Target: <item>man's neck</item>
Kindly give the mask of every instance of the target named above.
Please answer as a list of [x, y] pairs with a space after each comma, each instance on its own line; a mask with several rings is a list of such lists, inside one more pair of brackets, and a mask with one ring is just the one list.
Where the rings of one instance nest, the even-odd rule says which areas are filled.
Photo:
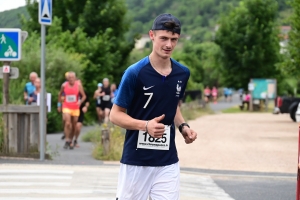
[[154, 53], [152, 52], [149, 56], [151, 64], [153, 64], [155, 67], [156, 68], [160, 70], [162, 70], [170, 68], [171, 66], [170, 58], [167, 58], [165, 59], [158, 56]]

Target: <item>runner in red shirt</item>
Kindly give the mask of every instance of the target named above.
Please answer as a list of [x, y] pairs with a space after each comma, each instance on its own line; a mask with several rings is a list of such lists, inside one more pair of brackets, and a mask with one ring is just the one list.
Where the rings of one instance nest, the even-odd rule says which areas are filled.
[[[70, 136], [72, 135], [71, 133], [74, 129], [75, 131], [77, 121], [80, 114], [80, 107], [81, 103], [85, 101], [86, 97], [86, 96], [83, 89], [81, 83], [80, 85], [76, 79], [76, 74], [73, 72], [69, 72], [68, 75], [68, 81], [62, 84], [61, 89], [59, 93], [59, 100], [64, 92], [64, 96], [65, 94], [64, 100], [62, 106], [63, 117], [65, 121], [64, 129], [66, 144], [65, 142], [64, 148], [66, 149], [68, 148], [73, 149], [73, 146], [69, 144], [71, 144], [71, 140]], [[81, 96], [80, 101], [79, 99], [79, 95]]]

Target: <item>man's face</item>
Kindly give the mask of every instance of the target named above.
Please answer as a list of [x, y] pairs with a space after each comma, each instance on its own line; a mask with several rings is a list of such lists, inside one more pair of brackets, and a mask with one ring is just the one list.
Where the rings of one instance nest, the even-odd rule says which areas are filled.
[[40, 79], [36, 79], [34, 83], [34, 84], [36, 88], [40, 88], [41, 83], [40, 85]]
[[70, 84], [74, 84], [76, 80], [76, 78], [74, 74], [69, 74], [68, 76], [68, 80]]
[[109, 81], [107, 80], [103, 80], [103, 85], [104, 87], [108, 87], [109, 85]]
[[150, 38], [153, 42], [153, 51], [160, 57], [166, 59], [170, 58], [172, 53], [174, 49], [177, 44], [180, 35], [176, 33], [173, 34], [172, 32], [164, 30], [158, 30], [154, 31], [150, 30], [149, 33]]
[[37, 77], [37, 76], [33, 74], [31, 75], [30, 76], [30, 80], [33, 84], [34, 83]]

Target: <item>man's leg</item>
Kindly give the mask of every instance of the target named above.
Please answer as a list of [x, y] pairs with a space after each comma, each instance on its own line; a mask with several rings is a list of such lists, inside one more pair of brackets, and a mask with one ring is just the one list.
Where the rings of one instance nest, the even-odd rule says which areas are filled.
[[79, 147], [77, 140], [78, 142], [78, 138], [80, 134], [82, 126], [82, 123], [81, 122], [77, 122], [76, 125], [75, 138], [74, 143], [74, 147]]
[[118, 177], [117, 199], [120, 200], [144, 200], [148, 199], [148, 198], [154, 178], [154, 175], [156, 171], [156, 167], [150, 167], [138, 166], [122, 164], [120, 166], [119, 179]]
[[79, 135], [81, 130], [82, 124], [84, 120], [84, 114], [82, 110], [80, 112], [80, 115], [79, 115], [77, 123], [76, 122], [75, 134], [74, 147], [79, 147], [78, 142], [77, 143]]
[[70, 142], [71, 126], [71, 117], [70, 113], [65, 113], [63, 114], [64, 116], [65, 121], [64, 126], [65, 140], [66, 142], [64, 147], [66, 150], [69, 146]]
[[155, 200], [162, 200], [166, 199], [179, 200], [180, 179], [180, 172], [179, 163], [176, 163], [171, 165], [162, 167], [158, 167], [159, 169], [155, 175], [154, 179], [150, 193], [150, 197]]
[[[63, 113], [62, 115], [62, 119], [63, 129], [65, 126], [65, 118]], [[65, 132], [63, 132], [63, 135], [61, 139], [64, 140], [66, 136], [65, 137]]]
[[104, 111], [105, 116], [104, 121], [106, 123], [110, 122], [109, 121], [110, 108], [105, 108]]
[[78, 116], [72, 116], [72, 131], [71, 140], [70, 149], [73, 149], [74, 147], [72, 142], [75, 135], [76, 129], [76, 125], [78, 120]]
[[102, 107], [96, 107], [96, 108], [98, 119], [99, 124], [101, 124], [103, 119], [103, 112], [101, 108]]

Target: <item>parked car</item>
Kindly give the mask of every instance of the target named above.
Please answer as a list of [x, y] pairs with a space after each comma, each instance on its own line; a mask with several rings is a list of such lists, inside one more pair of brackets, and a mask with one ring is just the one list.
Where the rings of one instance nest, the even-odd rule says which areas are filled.
[[300, 102], [300, 98], [292, 97], [279, 97], [275, 98], [275, 107], [273, 113], [274, 114], [285, 113], [289, 113], [291, 119], [295, 122], [296, 122], [296, 114], [298, 106], [298, 105]]

